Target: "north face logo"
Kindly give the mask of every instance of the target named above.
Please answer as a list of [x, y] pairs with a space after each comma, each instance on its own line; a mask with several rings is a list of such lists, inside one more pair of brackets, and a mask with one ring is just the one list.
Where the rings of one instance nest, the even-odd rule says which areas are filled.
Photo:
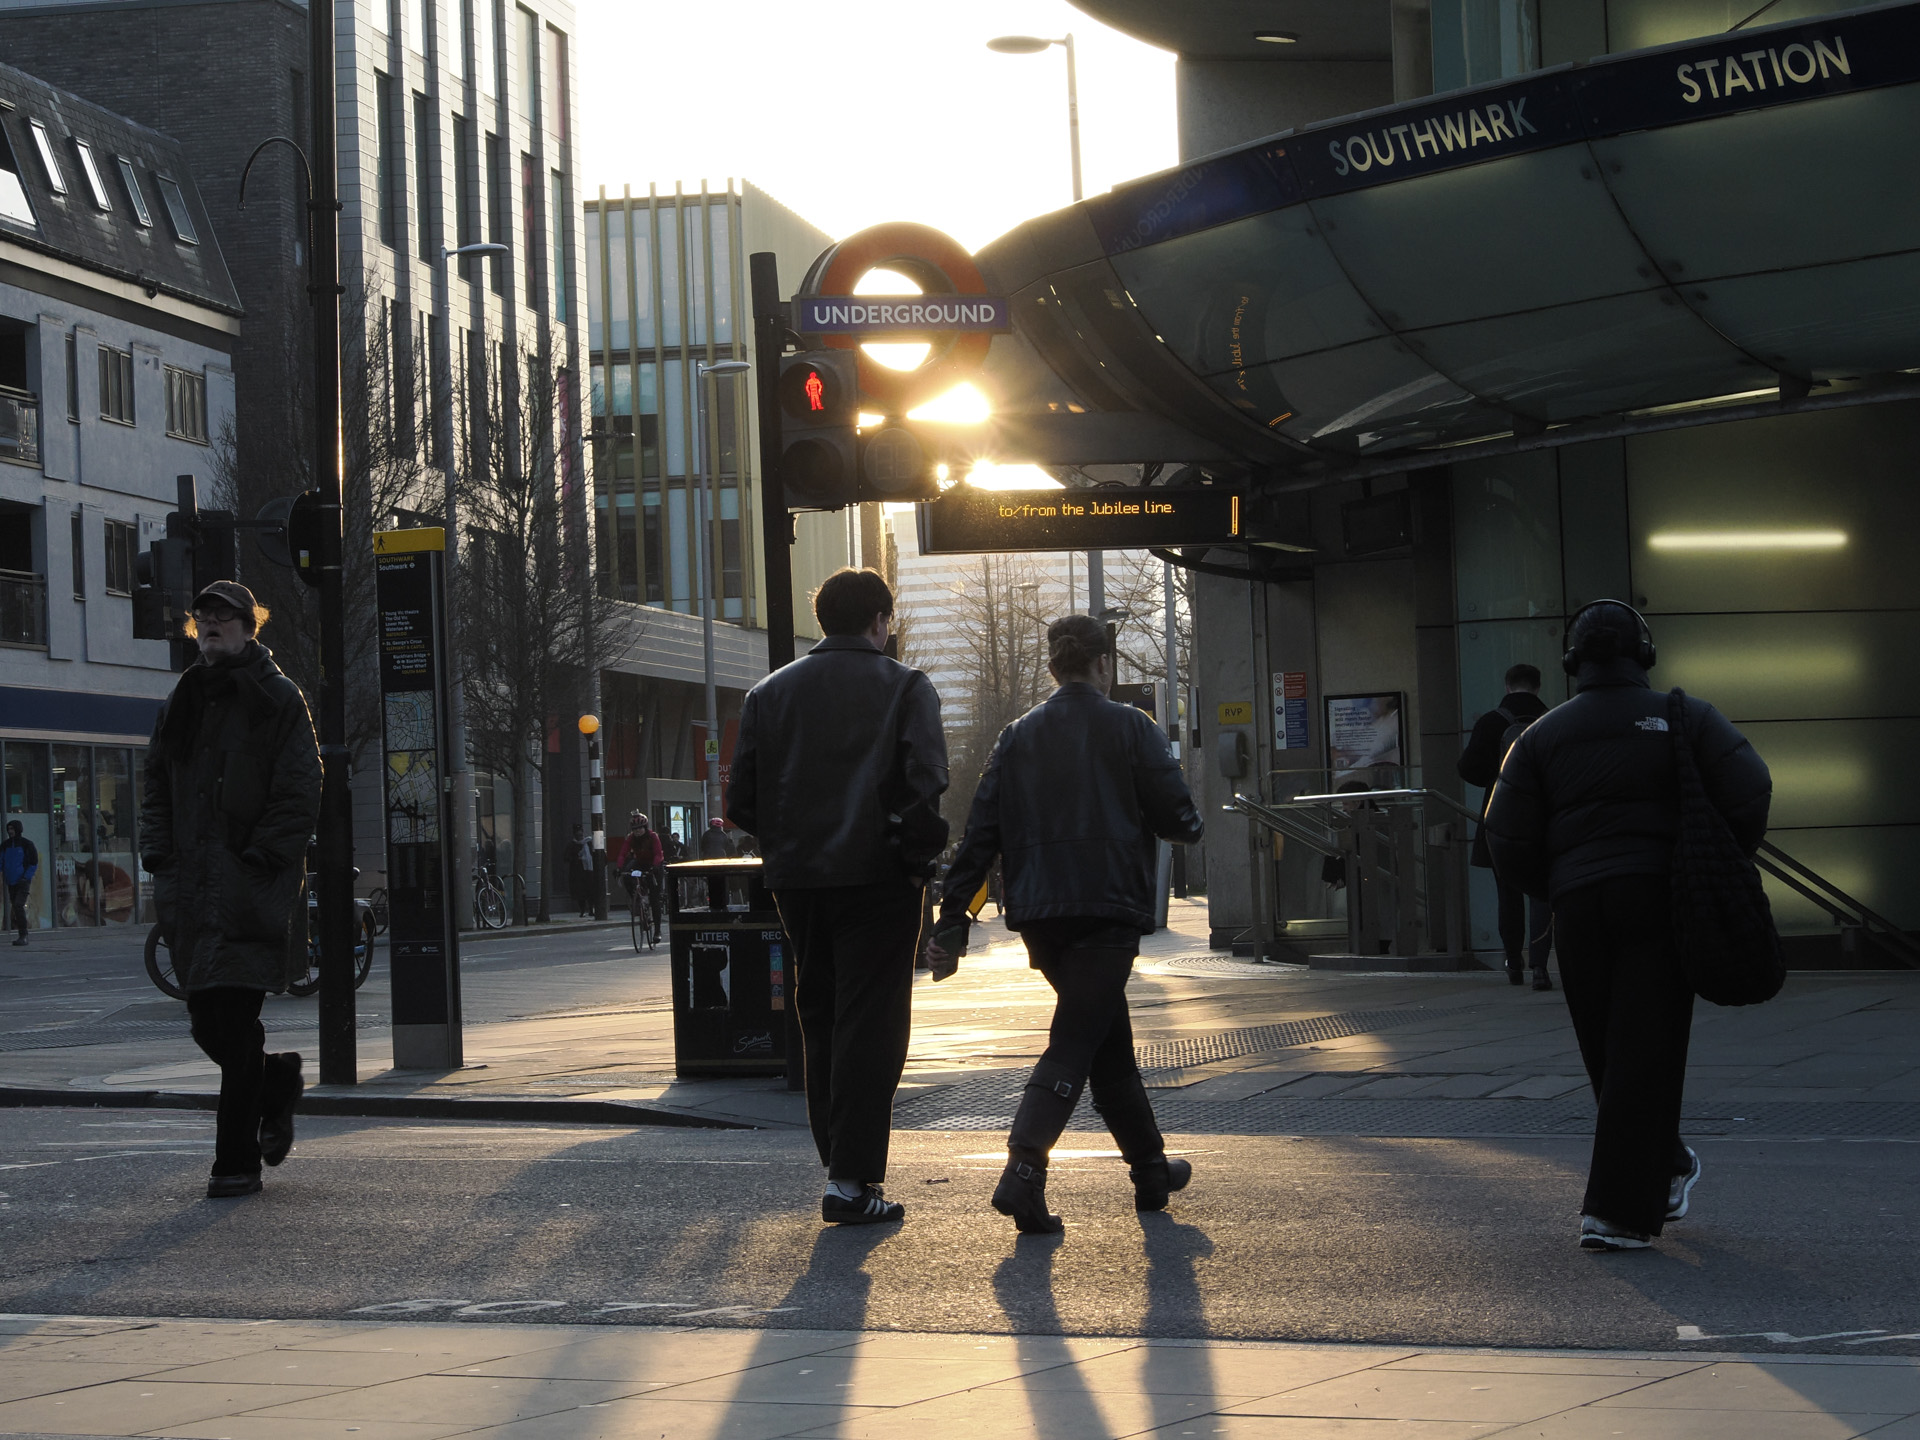
[[1667, 720], [1663, 717], [1654, 716], [1643, 718], [1635, 722], [1635, 728], [1650, 732], [1666, 732], [1670, 729]]

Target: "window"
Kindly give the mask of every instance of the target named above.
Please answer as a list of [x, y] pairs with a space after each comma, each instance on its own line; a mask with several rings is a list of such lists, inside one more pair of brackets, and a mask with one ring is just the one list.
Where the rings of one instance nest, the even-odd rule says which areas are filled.
[[442, 418], [436, 406], [437, 376], [444, 371], [445, 358], [439, 332], [433, 324], [430, 312], [422, 311], [419, 318], [420, 352], [425, 358], [425, 363], [421, 368], [421, 409], [427, 464], [444, 467], [446, 459], [442, 438]]
[[132, 353], [101, 345], [98, 350], [99, 364], [100, 418], [130, 425], [135, 423], [134, 403], [133, 360]]
[[554, 284], [554, 315], [563, 317], [568, 311], [571, 250], [567, 242], [567, 222], [570, 212], [568, 204], [566, 176], [560, 171], [554, 169], [551, 173], [552, 265]]
[[[452, 119], [454, 172], [455, 248], [463, 248], [477, 242], [478, 218], [474, 203], [472, 125], [464, 116], [454, 115]], [[457, 261], [458, 272], [463, 279], [472, 282], [474, 261], [472, 257], [462, 257]]]
[[419, 452], [415, 425], [415, 403], [419, 388], [408, 305], [403, 300], [393, 299], [387, 303], [387, 339], [390, 361], [392, 404], [392, 450], [395, 455], [414, 456]]
[[70, 548], [73, 597], [81, 601], [86, 598], [84, 555], [84, 521], [82, 512], [77, 510], [71, 513]]
[[110, 594], [130, 596], [133, 590], [134, 574], [134, 561], [137, 545], [137, 530], [133, 524], [109, 519], [105, 523], [105, 590]]
[[534, 159], [530, 153], [523, 152], [521, 159], [522, 240], [525, 259], [525, 293], [522, 298], [523, 304], [538, 308], [542, 295], [539, 267], [539, 253], [540, 232], [539, 215], [540, 191]]
[[402, 0], [405, 40], [409, 50], [424, 56], [426, 51], [424, 0]]
[[390, 21], [388, 10], [389, 0], [368, 0], [369, 19], [374, 30], [382, 34], [389, 33]]
[[152, 221], [132, 160], [124, 156], [117, 156], [116, 163], [137, 223], [142, 227], [151, 227]]
[[113, 207], [92, 149], [88, 142], [76, 139], [74, 143], [80, 159], [82, 169], [97, 208], [103, 211], [110, 211]]
[[438, 234], [440, 227], [439, 192], [432, 162], [435, 157], [435, 117], [432, 102], [426, 95], [416, 92], [413, 97], [415, 207], [417, 223], [417, 247], [420, 258], [429, 261], [437, 259]]
[[78, 351], [77, 334], [70, 332], [65, 337], [67, 405], [67, 417], [70, 422], [79, 423], [78, 363]]
[[29, 125], [39, 155], [48, 179], [49, 186], [56, 195], [66, 195], [67, 188], [53, 148], [50, 136], [44, 124], [38, 120], [30, 120]]
[[375, 71], [376, 133], [376, 181], [378, 192], [378, 235], [381, 242], [390, 248], [396, 247], [399, 226], [397, 212], [396, 140], [393, 131], [393, 86], [390, 76]]
[[474, 7], [475, 24], [473, 37], [474, 45], [475, 80], [481, 94], [490, 98], [497, 98], [498, 90], [497, 78], [499, 41], [494, 0], [470, 0]]
[[539, 40], [540, 22], [534, 14], [523, 9], [515, 9], [519, 31], [519, 68], [515, 78], [519, 88], [522, 112], [532, 126], [539, 127], [540, 99], [538, 93], [539, 71]]
[[36, 218], [26, 194], [16, 160], [3, 128], [0, 128], [0, 218], [31, 229], [37, 227]]
[[168, 435], [202, 444], [208, 443], [208, 432], [205, 373], [167, 366], [165, 372]]
[[[488, 211], [488, 241], [504, 245], [508, 244], [511, 230], [509, 216], [510, 197], [504, 147], [498, 135], [489, 134], [486, 138], [486, 176]], [[495, 255], [489, 259], [491, 291], [496, 294], [504, 294], [505, 256]]]
[[199, 241], [183, 191], [179, 184], [170, 177], [156, 172], [155, 179], [174, 234], [183, 243], [197, 245]]
[[546, 37], [546, 51], [547, 67], [545, 75], [546, 108], [552, 120], [552, 127], [559, 144], [564, 147], [569, 143], [567, 111], [568, 89], [568, 58], [566, 36], [559, 31], [549, 28]]

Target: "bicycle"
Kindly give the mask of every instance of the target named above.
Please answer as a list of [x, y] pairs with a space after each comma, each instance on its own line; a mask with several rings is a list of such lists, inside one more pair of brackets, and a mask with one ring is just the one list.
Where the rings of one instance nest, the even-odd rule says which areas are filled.
[[659, 917], [655, 911], [651, 890], [643, 872], [633, 871], [626, 876], [630, 889], [630, 937], [635, 953], [643, 953], [643, 939], [645, 951], [650, 951], [660, 942]]
[[482, 928], [498, 930], [506, 927], [509, 921], [510, 907], [504, 884], [489, 864], [475, 869], [473, 877], [475, 916]]
[[[145, 943], [145, 969], [155, 986], [171, 998], [185, 1000], [186, 993], [175, 972], [169, 940], [157, 923], [150, 930]], [[316, 993], [320, 983], [320, 945], [318, 933], [317, 900], [309, 891], [308, 915], [307, 966], [301, 975], [288, 984], [289, 993], [301, 998]], [[354, 983], [356, 990], [363, 985], [370, 974], [376, 930], [370, 906], [366, 900], [356, 900], [357, 936], [354, 946]]]
[[390, 918], [387, 893], [385, 887], [377, 887], [367, 894], [366, 901], [375, 926], [375, 935], [384, 934], [388, 931]]

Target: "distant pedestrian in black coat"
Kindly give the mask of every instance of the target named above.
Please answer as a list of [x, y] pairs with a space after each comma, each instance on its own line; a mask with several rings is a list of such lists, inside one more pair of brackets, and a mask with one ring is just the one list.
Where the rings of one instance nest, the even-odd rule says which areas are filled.
[[[1594, 1250], [1645, 1248], [1668, 1221], [1685, 1217], [1701, 1161], [1678, 1135], [1694, 996], [1673, 943], [1670, 879], [1680, 806], [1666, 695], [1649, 686], [1656, 651], [1644, 618], [1621, 602], [1600, 601], [1583, 609], [1570, 624], [1564, 667], [1576, 678], [1578, 694], [1530, 726], [1509, 752], [1487, 809], [1486, 833], [1499, 879], [1552, 901], [1562, 980], [1580, 1050], [1599, 1104], [1584, 1208], [1581, 1245]], [[1695, 700], [1688, 706], [1690, 738], [1706, 792], [1743, 847], [1753, 852], [1764, 837], [1772, 787], [1767, 767], [1742, 735], [1710, 705]]]
[[[1473, 840], [1472, 865], [1485, 868], [1492, 866], [1485, 835], [1484, 812], [1509, 744], [1508, 737], [1548, 712], [1548, 706], [1539, 697], [1542, 678], [1537, 666], [1519, 662], [1505, 672], [1506, 694], [1499, 706], [1479, 716], [1456, 766], [1461, 779], [1483, 788], [1482, 823]], [[1534, 990], [1552, 990], [1548, 967], [1552, 938], [1551, 910], [1542, 898], [1531, 902], [1518, 886], [1501, 882], [1496, 874], [1498, 928], [1504, 951], [1507, 977], [1516, 986], [1523, 982], [1525, 961], [1531, 961]]]

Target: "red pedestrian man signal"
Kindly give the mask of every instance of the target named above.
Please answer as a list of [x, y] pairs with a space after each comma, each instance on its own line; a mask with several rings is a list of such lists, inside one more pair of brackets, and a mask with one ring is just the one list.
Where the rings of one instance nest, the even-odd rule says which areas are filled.
[[809, 368], [803, 388], [811, 411], [819, 412], [825, 409], [824, 399], [825, 385], [818, 371]]

